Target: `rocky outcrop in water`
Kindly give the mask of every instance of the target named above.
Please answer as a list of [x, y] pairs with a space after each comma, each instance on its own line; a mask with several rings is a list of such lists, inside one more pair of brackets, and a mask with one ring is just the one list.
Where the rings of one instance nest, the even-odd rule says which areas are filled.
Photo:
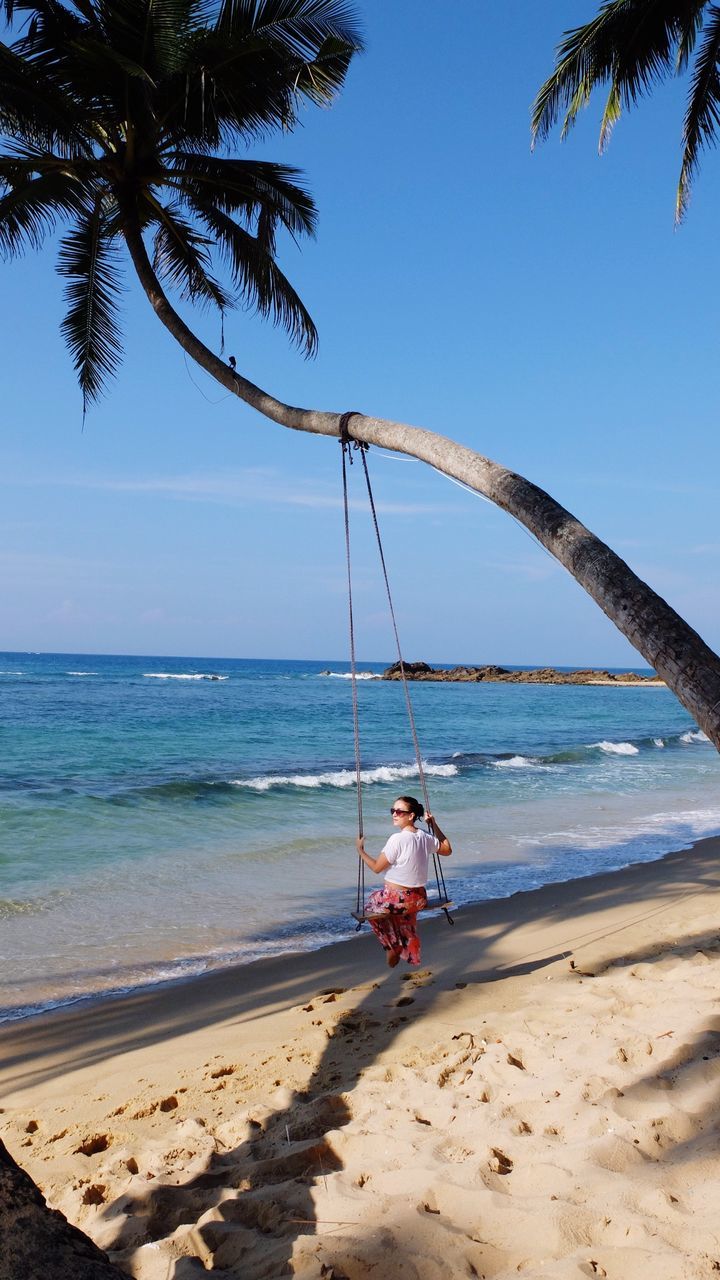
[[[472, 666], [458, 666], [450, 669], [434, 668], [423, 662], [404, 662], [404, 668], [407, 679], [422, 681], [463, 682], [491, 682], [581, 685], [661, 685], [665, 683], [656, 676], [644, 676], [633, 672], [613, 673], [603, 669], [584, 669], [568, 672], [549, 667], [527, 671], [514, 671], [496, 665]], [[397, 661], [384, 671], [381, 678], [387, 680], [401, 680], [401, 665]]]
[[59, 1211], [50, 1209], [41, 1193], [32, 1180], [17, 1164], [0, 1141], [0, 1280], [128, 1280], [127, 1274], [111, 1263], [106, 1254], [78, 1229], [71, 1225]]

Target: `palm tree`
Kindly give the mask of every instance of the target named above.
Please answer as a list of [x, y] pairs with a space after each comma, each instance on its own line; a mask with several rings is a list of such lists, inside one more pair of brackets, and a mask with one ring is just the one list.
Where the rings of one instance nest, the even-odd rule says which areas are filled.
[[[190, 301], [225, 311], [240, 300], [280, 323], [309, 355], [316, 349], [317, 335], [311, 316], [276, 262], [276, 239], [281, 228], [297, 238], [313, 234], [317, 211], [296, 169], [235, 154], [272, 130], [293, 128], [303, 99], [322, 104], [332, 100], [361, 41], [348, 6], [340, 0], [219, 0], [214, 6], [202, 0], [76, 0], [69, 6], [53, 0], [4, 0], [7, 17], [26, 20], [13, 44], [0, 48], [0, 128], [6, 139], [0, 164], [0, 245], [10, 255], [38, 245], [60, 220], [70, 224], [59, 245], [58, 270], [66, 279], [67, 312], [62, 328], [78, 374], [85, 406], [97, 397], [118, 363], [122, 348], [117, 322], [121, 278], [120, 245], [124, 238], [136, 245], [151, 237], [153, 274]], [[213, 267], [222, 258], [229, 284], [221, 282]]]
[[676, 220], [680, 222], [687, 208], [692, 183], [704, 148], [717, 144], [720, 120], [720, 6], [707, 0], [606, 0], [592, 21], [565, 33], [556, 55], [556, 68], [540, 89], [533, 107], [532, 125], [533, 139], [545, 138], [562, 116], [562, 137], [566, 136], [581, 109], [587, 105], [595, 87], [609, 86], [600, 128], [599, 146], [602, 153], [623, 110], [632, 107], [662, 81], [687, 71], [692, 63], [683, 132], [683, 152], [676, 199]]
[[[360, 39], [350, 4], [340, 0], [67, 0], [3, 0], [8, 22], [26, 21], [15, 41], [0, 50], [0, 246], [9, 254], [37, 244], [61, 221], [70, 223], [60, 247], [59, 271], [67, 277], [69, 309], [63, 327], [74, 357], [86, 404], [97, 396], [118, 362], [120, 342], [116, 327], [117, 254], [124, 241], [137, 277], [159, 319], [186, 352], [219, 383], [271, 420], [286, 427], [338, 438], [348, 421], [339, 413], [289, 406], [254, 384], [200, 340], [172, 304], [164, 286], [177, 289], [192, 301], [224, 309], [238, 298], [281, 323], [308, 353], [317, 340], [311, 319], [275, 261], [276, 234], [283, 227], [296, 236], [312, 232], [315, 209], [295, 170], [233, 155], [273, 129], [293, 127], [301, 101], [328, 102], [340, 88]], [[524, 478], [439, 434], [357, 413], [350, 420], [354, 439], [414, 456], [470, 486], [513, 515], [563, 564], [676, 694], [720, 750], [720, 660], [685, 621], [600, 540], [548, 494]], [[223, 258], [233, 293], [213, 273], [212, 260]]]

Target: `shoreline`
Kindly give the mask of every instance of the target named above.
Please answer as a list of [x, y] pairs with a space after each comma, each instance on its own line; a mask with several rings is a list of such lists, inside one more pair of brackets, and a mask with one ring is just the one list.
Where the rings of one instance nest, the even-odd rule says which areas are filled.
[[[292, 965], [294, 995], [303, 1000], [312, 985], [336, 970], [347, 980], [348, 972], [356, 969], [364, 982], [378, 971], [384, 977], [382, 952], [368, 929], [360, 935], [332, 942], [308, 951], [286, 952], [117, 992], [84, 993], [70, 1003], [0, 1023], [0, 1094], [14, 1082], [6, 1067], [8, 1047], [10, 1061], [19, 1065], [33, 1058], [38, 1048], [21, 1051], [21, 1042], [33, 1040], [44, 1055], [48, 1050], [63, 1070], [69, 1069], [58, 1046], [69, 1036], [71, 1042], [91, 1022], [129, 1034], [131, 1042], [146, 1038], [138, 1033], [150, 1016], [164, 1033], [177, 1018], [182, 1034], [187, 1027], [179, 1005], [193, 1017], [203, 1007], [214, 1017], [230, 1008], [233, 990], [241, 991], [240, 1006], [245, 1016], [256, 998], [260, 1008], [268, 992], [277, 993], [282, 987], [281, 975]], [[717, 883], [720, 891], [720, 835], [701, 838], [687, 847], [615, 869], [515, 891], [506, 896], [467, 904], [452, 911], [456, 926], [449, 926], [441, 912], [420, 920], [423, 943], [423, 967], [427, 961], [425, 944], [438, 946], [445, 963], [453, 964], [443, 933], [452, 934], [458, 924], [463, 932], [482, 935], [496, 923], [517, 920], [522, 926], [546, 909], [551, 899], [553, 910], [588, 902], [598, 895], [641, 894], [664, 879], [657, 869], [668, 869], [673, 880], [683, 875], [699, 859], [704, 865], [708, 851], [716, 851], [718, 864]], [[283, 1000], [272, 995], [271, 1012], [282, 1008]], [[402, 965], [400, 974], [414, 972]]]
[[[271, 951], [242, 960], [239, 956], [215, 965], [208, 963], [210, 957], [194, 954], [158, 961], [157, 966], [159, 973], [173, 966], [186, 971], [116, 987], [82, 991], [71, 995], [54, 997], [25, 1006], [0, 1006], [0, 1042], [4, 1029], [12, 1027], [24, 1027], [35, 1020], [54, 1017], [77, 1010], [81, 1013], [99, 1005], [166, 992], [201, 982], [226, 977], [269, 962], [292, 963], [303, 957], [326, 951], [330, 952], [371, 936], [369, 928], [365, 927], [357, 938], [355, 926], [348, 923], [346, 934], [302, 948]], [[470, 913], [498, 904], [593, 879], [616, 875], [633, 868], [653, 864], [689, 851], [704, 840], [720, 840], [720, 832], [715, 835], [701, 837], [684, 846], [601, 871], [589, 871], [560, 880], [551, 880], [529, 888], [515, 889], [499, 896], [462, 902], [452, 908], [451, 915]], [[439, 907], [433, 914], [420, 917], [423, 930], [431, 923], [446, 922]]]
[[0, 1135], [52, 1204], [86, 1232], [135, 1280], [189, 1280], [210, 1270], [248, 1280], [292, 1274], [307, 1280], [334, 1275], [358, 1280], [380, 1274], [390, 1250], [404, 1274], [426, 1280], [472, 1273], [505, 1280], [520, 1272], [568, 1280], [594, 1273], [615, 1280], [696, 1280], [711, 1273], [719, 1252], [720, 1183], [714, 1099], [720, 1079], [720, 1035], [716, 1015], [720, 962], [720, 836], [658, 859], [461, 908], [451, 929], [442, 918], [422, 921], [423, 966], [388, 971], [377, 941], [369, 934], [313, 952], [272, 958], [125, 996], [0, 1026]]

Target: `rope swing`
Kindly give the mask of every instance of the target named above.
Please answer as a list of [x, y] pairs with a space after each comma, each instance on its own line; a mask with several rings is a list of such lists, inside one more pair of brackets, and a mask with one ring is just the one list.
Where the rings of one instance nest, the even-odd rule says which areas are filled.
[[[361, 759], [352, 583], [348, 486], [348, 468], [353, 462], [353, 452], [359, 453], [361, 459], [395, 640], [400, 671], [420, 782], [426, 811], [432, 813], [412, 704], [400, 643], [399, 635], [375, 504], [367, 462], [368, 444], [351, 439], [348, 428], [349, 419], [355, 414], [350, 412], [342, 415], [340, 422], [340, 441], [342, 452], [342, 478], [348, 598], [352, 701], [357, 802], [358, 837], [363, 837], [363, 817]], [[448, 911], [453, 905], [448, 895], [438, 853], [433, 851], [433, 867], [437, 890], [437, 898], [428, 901], [423, 911], [442, 909], [449, 923], [455, 924]], [[365, 864], [359, 856], [358, 866], [356, 910], [351, 913], [358, 922], [358, 931], [364, 922], [390, 915], [390, 910], [365, 915]]]

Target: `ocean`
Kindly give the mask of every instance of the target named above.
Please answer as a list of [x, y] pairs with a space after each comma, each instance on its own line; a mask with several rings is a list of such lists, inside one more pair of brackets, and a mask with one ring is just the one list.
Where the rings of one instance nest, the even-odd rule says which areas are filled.
[[[0, 654], [0, 1019], [16, 1018], [99, 994], [126, 990], [260, 957], [330, 944], [353, 934], [357, 876], [355, 782], [351, 696], [348, 663], [12, 653]], [[424, 683], [410, 686], [433, 810], [456, 850], [443, 867], [455, 903], [470, 903], [655, 858], [720, 830], [719, 756], [666, 688]], [[377, 679], [386, 663], [367, 663], [358, 684], [366, 845], [376, 854], [390, 830], [389, 805], [401, 793], [419, 793], [402, 685]]]

